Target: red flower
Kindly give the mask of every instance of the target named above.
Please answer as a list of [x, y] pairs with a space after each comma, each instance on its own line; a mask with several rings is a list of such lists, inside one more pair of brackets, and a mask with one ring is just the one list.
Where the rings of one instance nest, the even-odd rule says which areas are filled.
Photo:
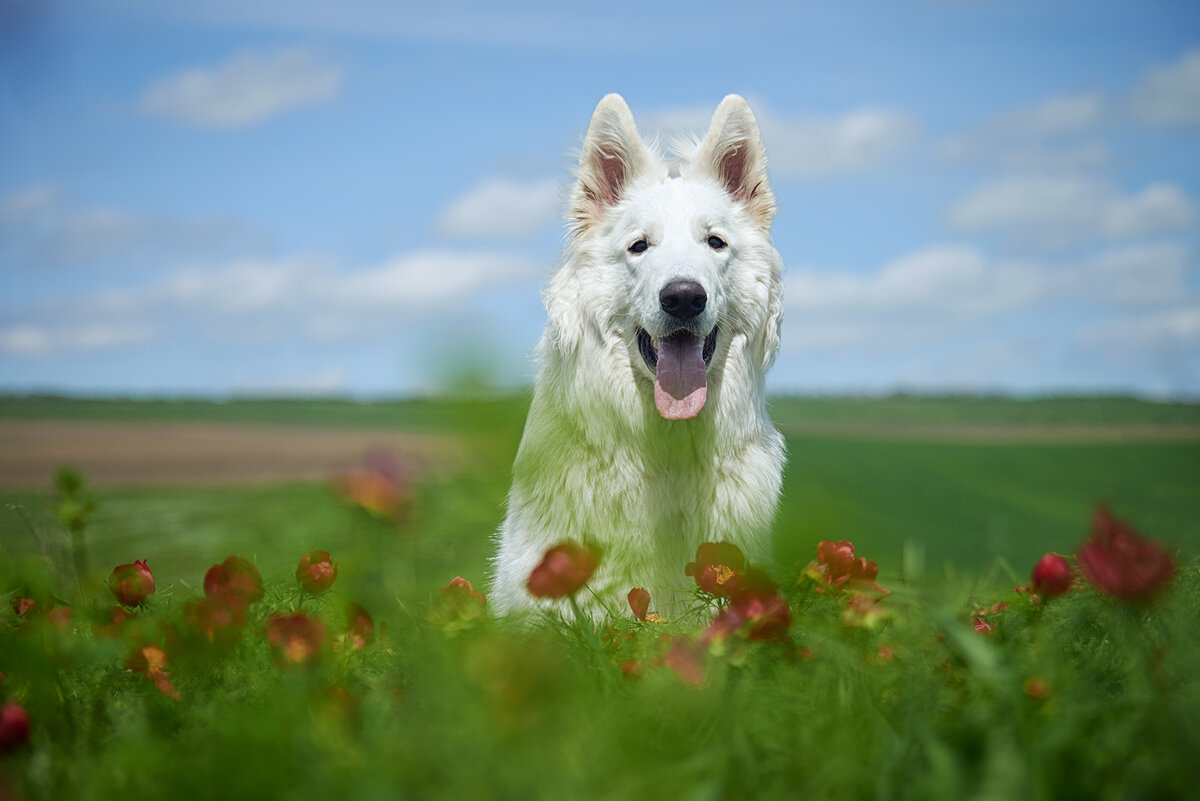
[[748, 639], [755, 640], [785, 640], [791, 621], [790, 610], [786, 602], [778, 593], [773, 582], [765, 571], [755, 567], [748, 567], [726, 583], [724, 587], [729, 597], [729, 605], [717, 615], [703, 634], [702, 640], [706, 642], [722, 639], [740, 630], [746, 630]]
[[1158, 594], [1174, 576], [1175, 566], [1171, 553], [1161, 544], [1144, 538], [1129, 524], [1116, 518], [1106, 508], [1098, 508], [1094, 515], [1090, 536], [1077, 550], [1077, 560], [1083, 573], [1091, 584], [1104, 593], [1125, 600], [1148, 600]]
[[180, 695], [170, 680], [170, 673], [165, 670], [166, 664], [166, 654], [162, 649], [153, 645], [136, 648], [126, 662], [126, 667], [131, 670], [142, 673], [155, 683], [160, 692], [176, 701], [180, 701]]
[[25, 597], [13, 597], [10, 601], [12, 607], [17, 616], [23, 620], [28, 620], [36, 608], [37, 604], [33, 599]]
[[663, 657], [663, 664], [670, 669], [685, 682], [697, 687], [703, 683], [705, 676], [705, 658], [707, 654], [707, 644], [681, 637], [670, 639], [671, 645]]
[[525, 585], [532, 596], [539, 598], [562, 598], [572, 596], [584, 586], [598, 567], [599, 555], [592, 546], [583, 546], [569, 541], [565, 541], [546, 550], [541, 562], [532, 570]]
[[831, 588], [839, 590], [847, 586], [852, 590], [858, 592], [880, 592], [887, 595], [890, 592], [875, 582], [878, 572], [877, 564], [862, 557], [856, 557], [853, 544], [846, 541], [823, 541], [818, 544], [818, 557], [807, 568], [807, 574], [819, 582]]
[[30, 730], [30, 723], [27, 711], [17, 702], [10, 700], [5, 703], [0, 711], [0, 754], [8, 753], [28, 743]]
[[204, 579], [204, 589], [206, 596], [212, 597], [223, 596], [237, 596], [246, 606], [263, 598], [263, 586], [261, 576], [253, 563], [235, 556], [230, 556], [222, 563], [212, 566], [207, 572]]
[[344, 472], [337, 480], [337, 489], [343, 499], [379, 517], [397, 519], [405, 517], [411, 504], [410, 481], [411, 469], [392, 453], [381, 448], [368, 452], [363, 465]]
[[99, 636], [114, 638], [119, 637], [127, 621], [135, 617], [132, 613], [123, 607], [113, 605], [107, 611], [107, 622], [96, 622], [93, 626], [94, 632]]
[[650, 595], [648, 591], [643, 588], [632, 588], [627, 595], [627, 600], [635, 618], [642, 621], [646, 621], [650, 600]]
[[311, 664], [317, 662], [326, 632], [324, 623], [301, 612], [292, 614], [276, 613], [271, 616], [267, 623], [267, 639], [272, 648], [277, 663], [282, 667]]
[[486, 610], [487, 597], [476, 591], [468, 580], [456, 576], [451, 582], [440, 590], [439, 608], [433, 616], [434, 621], [441, 625], [455, 625], [471, 623], [481, 618]]
[[220, 646], [230, 646], [239, 640], [247, 623], [248, 606], [264, 597], [261, 577], [256, 567], [251, 562], [231, 555], [223, 562], [212, 566], [206, 573], [204, 580], [205, 598], [188, 603], [184, 609], [185, 617], [211, 642]]
[[358, 603], [351, 602], [347, 606], [347, 631], [342, 641], [353, 650], [357, 650], [375, 641], [374, 622], [369, 613]]
[[108, 586], [120, 604], [131, 607], [141, 605], [148, 596], [155, 592], [155, 586], [152, 574], [145, 560], [138, 560], [131, 564], [118, 565], [112, 572], [108, 581]]
[[296, 570], [296, 577], [302, 588], [311, 595], [321, 595], [330, 589], [337, 576], [337, 568], [328, 552], [323, 550], [313, 550], [303, 555]]
[[248, 605], [243, 596], [235, 593], [219, 594], [185, 604], [184, 614], [188, 621], [211, 642], [219, 646], [231, 646], [239, 640], [247, 623], [247, 611]]
[[1072, 567], [1066, 558], [1056, 553], [1047, 553], [1036, 564], [1032, 573], [1032, 584], [1034, 591], [1045, 598], [1055, 597], [1068, 591], [1072, 585], [1074, 579]]
[[991, 633], [995, 627], [983, 617], [976, 617], [973, 622], [973, 628], [977, 633], [986, 634]]
[[890, 612], [882, 607], [879, 597], [863, 594], [856, 594], [850, 600], [843, 611], [842, 620], [845, 625], [852, 628], [858, 628], [873, 629], [890, 616]]
[[736, 545], [727, 542], [711, 543], [702, 543], [697, 550], [695, 562], [689, 563], [685, 566], [685, 574], [694, 577], [698, 587], [703, 591], [713, 595], [728, 597], [727, 582], [747, 567], [746, 557]]

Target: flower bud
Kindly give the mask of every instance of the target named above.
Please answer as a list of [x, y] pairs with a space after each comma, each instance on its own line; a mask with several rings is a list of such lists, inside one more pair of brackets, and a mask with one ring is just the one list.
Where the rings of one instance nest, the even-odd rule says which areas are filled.
[[1044, 598], [1051, 598], [1062, 594], [1068, 591], [1072, 585], [1074, 580], [1073, 569], [1066, 558], [1056, 553], [1047, 553], [1036, 564], [1032, 573], [1032, 584], [1035, 592]]
[[244, 607], [261, 599], [264, 593], [261, 575], [253, 563], [236, 556], [230, 556], [222, 563], [212, 566], [207, 572], [204, 579], [204, 594], [209, 597], [232, 597], [240, 600]]
[[585, 585], [598, 566], [599, 560], [597, 552], [591, 547], [567, 541], [548, 549], [540, 563], [534, 568], [526, 582], [526, 586], [531, 595], [540, 598], [562, 598], [572, 596]]
[[138, 560], [131, 564], [118, 565], [112, 572], [108, 581], [108, 586], [119, 603], [125, 606], [131, 607], [141, 605], [147, 597], [155, 592], [155, 586], [152, 574], [145, 560]]
[[271, 616], [267, 623], [267, 639], [272, 648], [277, 663], [282, 667], [314, 664], [320, 656], [322, 647], [325, 641], [326, 629], [324, 623], [301, 612], [292, 614], [278, 613]]
[[301, 558], [296, 571], [296, 578], [305, 592], [314, 595], [321, 595], [330, 589], [337, 576], [337, 568], [328, 552], [321, 550], [314, 550], [307, 553]]
[[8, 753], [28, 743], [29, 739], [30, 723], [28, 714], [24, 708], [17, 702], [10, 700], [5, 703], [0, 711], [0, 754]]

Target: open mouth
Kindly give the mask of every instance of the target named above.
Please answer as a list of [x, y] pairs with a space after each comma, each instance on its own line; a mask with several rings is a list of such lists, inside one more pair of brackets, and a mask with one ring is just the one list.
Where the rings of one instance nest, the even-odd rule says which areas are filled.
[[703, 339], [683, 329], [659, 338], [653, 338], [644, 329], [638, 328], [637, 335], [639, 350], [645, 362], [655, 374], [654, 392], [656, 408], [664, 419], [673, 420], [689, 419], [699, 414], [705, 404], [707, 392], [706, 370], [715, 351], [718, 328], [714, 329]]
[[[647, 331], [639, 327], [637, 331], [637, 338], [640, 352], [645, 362], [651, 370], [657, 372], [658, 360], [658, 350], [655, 345], [654, 340]], [[718, 330], [715, 326], [704, 340], [701, 356], [705, 367], [709, 364], [715, 351]], [[693, 337], [689, 332], [679, 331], [661, 339], [670, 339], [674, 337]]]

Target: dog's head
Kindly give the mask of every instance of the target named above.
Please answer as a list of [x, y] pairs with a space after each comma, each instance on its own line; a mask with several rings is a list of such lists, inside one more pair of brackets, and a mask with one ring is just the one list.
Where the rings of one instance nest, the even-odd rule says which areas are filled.
[[631, 112], [621, 96], [608, 95], [597, 105], [582, 149], [578, 177], [571, 200], [569, 256], [550, 293], [548, 306], [552, 326], [582, 312], [594, 323], [610, 348], [615, 340], [628, 358], [635, 382], [653, 392], [655, 406], [663, 419], [680, 420], [698, 416], [706, 404], [710, 373], [720, 373], [730, 357], [750, 361], [749, 378], [760, 383], [778, 345], [781, 311], [779, 258], [769, 240], [776, 205], [766, 177], [766, 159], [757, 123], [745, 100], [735, 95], [727, 96], [715, 112], [708, 134], [677, 162], [670, 163], [646, 146], [638, 134]]

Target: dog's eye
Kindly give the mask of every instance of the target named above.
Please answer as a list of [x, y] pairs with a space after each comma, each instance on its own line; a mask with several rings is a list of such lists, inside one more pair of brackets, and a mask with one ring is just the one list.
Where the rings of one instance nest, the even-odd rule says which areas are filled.
[[721, 237], [714, 235], [710, 235], [707, 240], [707, 244], [714, 250], [720, 250], [726, 248], [727, 244]]
[[648, 246], [647, 240], [639, 239], [629, 246], [628, 251], [634, 254], [640, 254], [647, 250]]

